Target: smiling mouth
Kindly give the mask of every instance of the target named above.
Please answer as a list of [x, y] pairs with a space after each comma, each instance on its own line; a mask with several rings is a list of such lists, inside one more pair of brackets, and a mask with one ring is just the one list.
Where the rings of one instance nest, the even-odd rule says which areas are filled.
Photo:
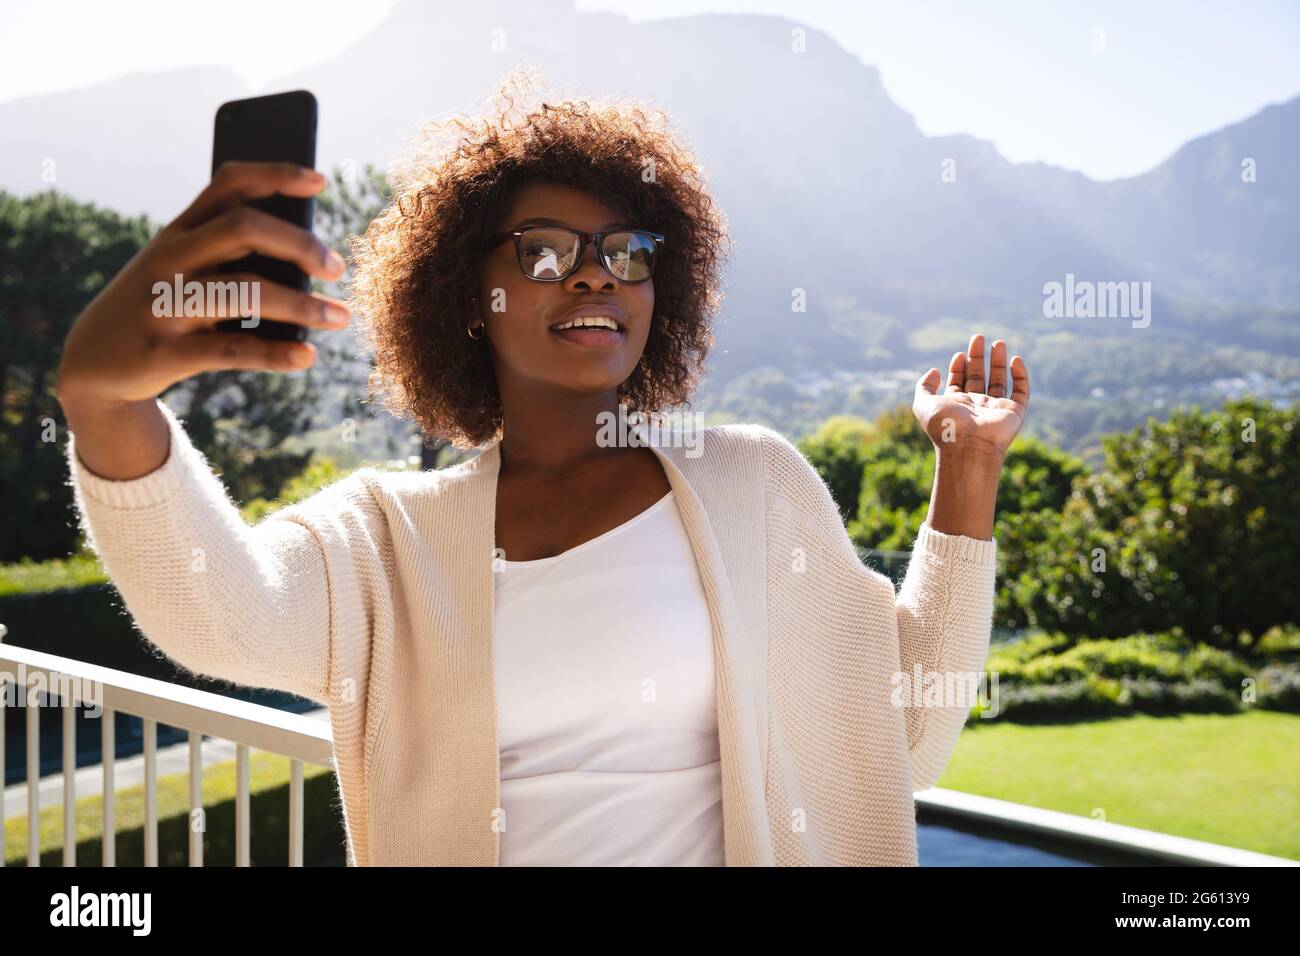
[[550, 331], [565, 341], [585, 347], [608, 348], [617, 347], [625, 338], [626, 328], [620, 321], [608, 316], [578, 317], [550, 326]]

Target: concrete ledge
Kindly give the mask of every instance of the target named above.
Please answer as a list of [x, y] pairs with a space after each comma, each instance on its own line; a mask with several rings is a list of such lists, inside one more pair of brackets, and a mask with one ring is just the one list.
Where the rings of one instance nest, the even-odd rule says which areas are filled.
[[965, 820], [1052, 837], [1058, 841], [1149, 856], [1155, 862], [1208, 866], [1300, 866], [1299, 861], [1158, 832], [941, 788], [934, 787], [913, 794], [916, 804], [938, 814], [959, 817]]

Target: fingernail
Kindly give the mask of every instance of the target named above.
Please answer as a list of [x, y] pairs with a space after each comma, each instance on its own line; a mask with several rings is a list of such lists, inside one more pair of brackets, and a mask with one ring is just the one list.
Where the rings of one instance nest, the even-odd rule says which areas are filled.
[[310, 361], [311, 355], [310, 350], [306, 345], [298, 344], [291, 347], [289, 351], [289, 357], [292, 364], [297, 365], [305, 365]]
[[311, 168], [303, 167], [303, 176], [308, 179], [322, 184], [326, 182], [326, 177], [321, 173]]
[[348, 321], [350, 317], [350, 310], [342, 305], [334, 303], [325, 303], [323, 311], [324, 315], [324, 319], [327, 323], [335, 325], [345, 325]]
[[336, 271], [344, 269], [346, 265], [343, 259], [332, 249], [326, 247], [325, 264], [330, 271]]

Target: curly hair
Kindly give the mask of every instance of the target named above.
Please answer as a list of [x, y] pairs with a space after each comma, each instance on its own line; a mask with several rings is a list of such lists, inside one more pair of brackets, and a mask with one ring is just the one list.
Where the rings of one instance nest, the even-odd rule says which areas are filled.
[[712, 320], [721, 305], [720, 267], [730, 243], [724, 219], [706, 191], [704, 169], [676, 134], [665, 111], [623, 97], [516, 105], [541, 84], [533, 70], [520, 69], [506, 76], [486, 117], [430, 121], [420, 128], [389, 175], [393, 199], [362, 235], [351, 239], [353, 261], [350, 291], [360, 333], [375, 356], [368, 386], [388, 411], [417, 422], [427, 437], [445, 438], [460, 450], [481, 445], [501, 435], [502, 407], [487, 340], [465, 335], [483, 274], [487, 233], [519, 187], [537, 180], [590, 192], [666, 238], [654, 274], [655, 307], [642, 360], [618, 390], [619, 401], [645, 413], [687, 403], [702, 374], [704, 360], [713, 343]]

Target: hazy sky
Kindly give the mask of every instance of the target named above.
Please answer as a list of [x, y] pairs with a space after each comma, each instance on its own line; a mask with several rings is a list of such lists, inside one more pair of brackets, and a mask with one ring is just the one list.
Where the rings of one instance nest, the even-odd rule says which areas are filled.
[[[1140, 173], [1156, 165], [1187, 140], [1249, 116], [1265, 106], [1300, 95], [1300, 4], [1292, 0], [1251, 0], [1247, 3], [1201, 0], [900, 0], [891, 3], [811, 0], [575, 0], [577, 8], [612, 10], [636, 19], [640, 10], [652, 10], [655, 19], [709, 12], [776, 14], [819, 29], [866, 62], [878, 66], [888, 93], [930, 134], [965, 132], [990, 140], [1013, 162], [1041, 160], [1104, 179]], [[127, 72], [156, 71], [203, 64], [228, 64], [255, 85], [337, 54], [385, 17], [395, 0], [314, 0], [312, 4], [250, 0], [223, 0], [218, 20], [212, 3], [150, 0], [43, 0], [37, 4], [1, 0], [7, 41], [0, 62], [0, 100], [93, 84]]]

